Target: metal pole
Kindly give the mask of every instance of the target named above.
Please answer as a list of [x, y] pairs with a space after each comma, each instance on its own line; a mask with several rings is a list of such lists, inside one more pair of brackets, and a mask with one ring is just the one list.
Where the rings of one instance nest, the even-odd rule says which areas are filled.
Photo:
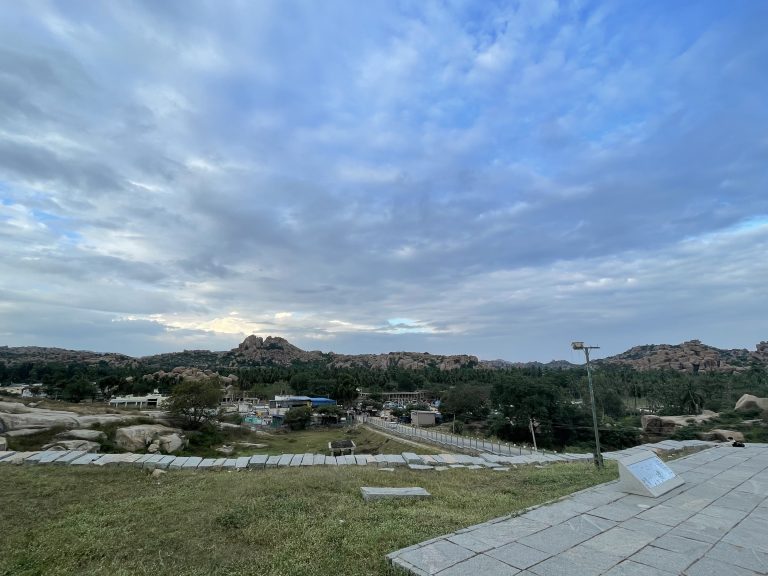
[[584, 350], [586, 358], [587, 371], [588, 375], [588, 381], [593, 421], [596, 451], [595, 456], [595, 463], [596, 467], [601, 468], [603, 467], [603, 460], [601, 452], [597, 419], [597, 415], [591, 373], [589, 353], [589, 347], [585, 347]]

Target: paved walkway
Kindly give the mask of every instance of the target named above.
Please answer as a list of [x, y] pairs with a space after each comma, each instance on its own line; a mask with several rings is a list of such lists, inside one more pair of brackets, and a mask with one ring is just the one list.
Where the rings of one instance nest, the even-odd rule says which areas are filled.
[[392, 564], [416, 575], [471, 576], [597, 576], [749, 576], [768, 573], [768, 444], [756, 444], [737, 449], [725, 443], [669, 463], [670, 467], [685, 479], [685, 484], [656, 499], [618, 492], [617, 482], [607, 483], [572, 495], [552, 504], [536, 508], [516, 517], [503, 517], [394, 552], [387, 557]]
[[482, 438], [444, 433], [432, 428], [419, 428], [414, 426], [388, 421], [378, 417], [369, 417], [363, 416], [360, 421], [364, 424], [389, 432], [404, 438], [411, 438], [439, 445], [480, 452], [511, 456], [516, 455], [529, 455], [535, 453], [530, 447], [497, 441], [486, 440]]

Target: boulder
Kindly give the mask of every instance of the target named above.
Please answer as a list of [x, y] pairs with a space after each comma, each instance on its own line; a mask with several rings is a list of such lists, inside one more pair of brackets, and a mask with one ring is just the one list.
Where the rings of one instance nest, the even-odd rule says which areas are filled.
[[676, 422], [665, 417], [653, 415], [643, 415], [641, 419], [641, 424], [643, 429], [646, 433], [658, 435], [671, 435], [675, 430], [678, 424]]
[[186, 440], [176, 433], [162, 436], [159, 439], [159, 449], [164, 453], [172, 453], [179, 450], [186, 445]]
[[716, 440], [723, 441], [734, 441], [743, 442], [744, 438], [743, 433], [736, 431], [722, 429], [715, 429], [710, 431], [710, 432]]
[[156, 440], [152, 443], [151, 443], [147, 449], [147, 452], [151, 454], [156, 454], [160, 449], [159, 445]]
[[[115, 435], [115, 441], [118, 446], [123, 449], [131, 452], [144, 450], [156, 440], [161, 450], [164, 443], [162, 439], [168, 437], [176, 436], [180, 439], [183, 445], [185, 441], [182, 431], [177, 429], [167, 427], [162, 425], [154, 424], [150, 425], [136, 425], [117, 429]], [[164, 445], [169, 446], [176, 445], [173, 440], [166, 440]]]
[[44, 450], [60, 450], [65, 451], [80, 450], [91, 453], [99, 452], [101, 446], [99, 443], [85, 440], [58, 440], [58, 441], [45, 445], [41, 448]]
[[93, 442], [103, 442], [107, 440], [107, 435], [102, 431], [86, 429], [75, 429], [62, 432], [56, 435], [56, 439], [62, 439], [85, 440]]
[[747, 394], [743, 394], [735, 404], [735, 411], [741, 412], [768, 411], [768, 398], [762, 398]]
[[158, 479], [166, 473], [166, 471], [157, 468], [152, 471], [151, 476], [154, 479]]

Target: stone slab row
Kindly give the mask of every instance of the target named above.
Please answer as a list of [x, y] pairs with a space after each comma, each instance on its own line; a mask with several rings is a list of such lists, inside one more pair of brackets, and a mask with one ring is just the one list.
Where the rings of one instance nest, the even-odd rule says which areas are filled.
[[[320, 454], [306, 453], [302, 454], [258, 455], [233, 458], [209, 458], [151, 454], [96, 454], [79, 451], [46, 451], [26, 452], [0, 451], [0, 465], [6, 463], [44, 464], [82, 466], [133, 466], [150, 469], [175, 470], [215, 470], [219, 469], [238, 470], [278, 467], [341, 466], [372, 466], [383, 468], [406, 466], [417, 470], [461, 468], [477, 469], [488, 468], [508, 470], [509, 466], [566, 462], [591, 461], [592, 454], [548, 453], [538, 453], [520, 456], [502, 456], [495, 454], [484, 454], [477, 456], [454, 454], [420, 455], [410, 452], [399, 454], [328, 456]], [[620, 451], [603, 453], [606, 459], [617, 459], [622, 456], [649, 449], [662, 453], [694, 448], [706, 448], [716, 443], [694, 440], [678, 441], [666, 440], [661, 442], [639, 446]]]

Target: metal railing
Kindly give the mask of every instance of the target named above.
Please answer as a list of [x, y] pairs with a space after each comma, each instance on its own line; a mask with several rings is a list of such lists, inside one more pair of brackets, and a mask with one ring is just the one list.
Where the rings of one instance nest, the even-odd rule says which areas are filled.
[[507, 443], [496, 440], [445, 433], [431, 428], [423, 428], [386, 421], [378, 417], [368, 416], [360, 416], [360, 422], [406, 438], [420, 439], [430, 443], [451, 447], [459, 448], [507, 456], [529, 455], [533, 453], [531, 449], [525, 446]]

